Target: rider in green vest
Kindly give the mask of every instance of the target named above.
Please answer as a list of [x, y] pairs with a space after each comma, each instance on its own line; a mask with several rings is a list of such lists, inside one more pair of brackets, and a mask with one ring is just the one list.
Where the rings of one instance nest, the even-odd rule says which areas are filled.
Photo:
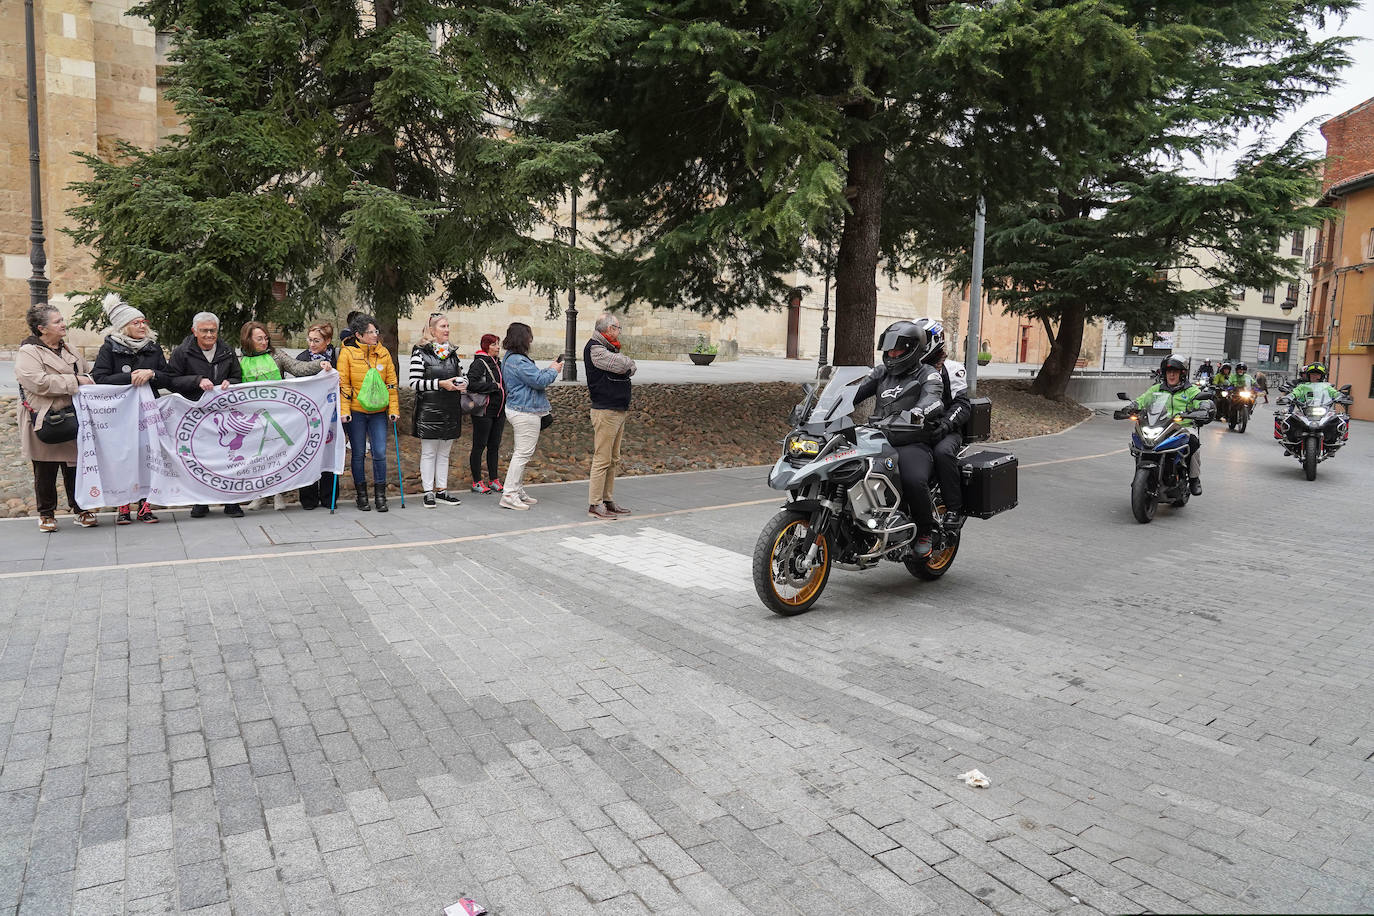
[[1327, 391], [1333, 400], [1341, 397], [1341, 392], [1334, 386], [1327, 382], [1327, 369], [1323, 363], [1315, 362], [1304, 367], [1302, 371], [1306, 380], [1295, 386], [1290, 395], [1293, 402], [1298, 405], [1302, 405], [1318, 391]]
[[[1143, 409], [1149, 405], [1158, 393], [1166, 393], [1170, 395], [1169, 410], [1173, 416], [1180, 417], [1189, 411], [1206, 407], [1211, 402], [1199, 401], [1200, 389], [1187, 381], [1187, 366], [1178, 356], [1170, 356], [1161, 361], [1160, 372], [1161, 382], [1148, 388], [1135, 402], [1138, 407]], [[1193, 429], [1194, 421], [1185, 417], [1178, 421], [1179, 425], [1189, 428], [1189, 463], [1190, 491], [1192, 495], [1201, 495], [1200, 466], [1200, 450], [1201, 440]]]

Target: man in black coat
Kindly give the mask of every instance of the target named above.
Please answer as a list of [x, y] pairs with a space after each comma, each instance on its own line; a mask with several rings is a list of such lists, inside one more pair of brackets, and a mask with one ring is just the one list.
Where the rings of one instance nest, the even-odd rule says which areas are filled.
[[[242, 369], [238, 358], [231, 347], [219, 340], [219, 319], [211, 313], [201, 312], [193, 318], [193, 332], [174, 350], [168, 363], [172, 390], [193, 401], [199, 401], [204, 393], [218, 387], [222, 389], [242, 382]], [[242, 508], [236, 504], [224, 504], [225, 515], [236, 518], [244, 516]], [[194, 505], [191, 512], [191, 518], [202, 518], [208, 514], [208, 505]]]
[[172, 390], [193, 401], [199, 401], [204, 393], [218, 386], [223, 389], [242, 382], [242, 372], [239, 360], [232, 348], [219, 340], [219, 319], [211, 313], [197, 313], [193, 321], [193, 332], [172, 353], [168, 366]]

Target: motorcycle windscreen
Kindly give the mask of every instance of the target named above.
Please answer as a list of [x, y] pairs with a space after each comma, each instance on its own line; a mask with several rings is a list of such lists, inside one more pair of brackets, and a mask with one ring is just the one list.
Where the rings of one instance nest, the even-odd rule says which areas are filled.
[[834, 367], [830, 378], [807, 419], [806, 424], [828, 426], [836, 421], [849, 417], [854, 412], [856, 391], [873, 370], [865, 366]]
[[1312, 391], [1302, 403], [1302, 405], [1305, 409], [1318, 408], [1325, 408], [1329, 410], [1336, 400], [1331, 393], [1330, 387], [1322, 386]]
[[1168, 392], [1155, 392], [1146, 404], [1143, 410], [1141, 425], [1146, 426], [1160, 426], [1168, 424], [1172, 419], [1171, 411], [1172, 397]]

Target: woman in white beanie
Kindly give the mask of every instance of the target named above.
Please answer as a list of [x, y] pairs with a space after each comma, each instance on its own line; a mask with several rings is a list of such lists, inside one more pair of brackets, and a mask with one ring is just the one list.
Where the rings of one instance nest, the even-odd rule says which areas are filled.
[[[105, 296], [102, 304], [112, 328], [97, 354], [91, 376], [97, 384], [120, 385], [150, 385], [155, 397], [172, 386], [165, 355], [144, 314], [113, 292]], [[143, 523], [159, 522], [146, 501], [141, 500], [135, 511], [130, 505], [119, 506], [116, 524], [129, 525], [135, 516]]]

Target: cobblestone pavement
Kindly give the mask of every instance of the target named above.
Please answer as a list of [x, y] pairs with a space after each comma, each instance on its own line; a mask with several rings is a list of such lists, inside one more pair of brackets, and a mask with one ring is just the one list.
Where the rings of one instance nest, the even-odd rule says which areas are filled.
[[[116, 551], [114, 529], [58, 533], [37, 552], [31, 521], [0, 524], [0, 912], [433, 913], [466, 893], [498, 913], [866, 913], [1321, 912], [1374, 910], [1370, 543], [1374, 425], [1356, 424], [1351, 446], [1308, 484], [1257, 422], [1247, 436], [1205, 430], [1205, 496], [1142, 527], [1130, 520], [1125, 427], [1100, 418], [1062, 435], [1020, 443], [1022, 507], [988, 522], [971, 521], [955, 568], [939, 583], [919, 583], [898, 567], [836, 575], [814, 611], [788, 620], [764, 612], [747, 581], [747, 554], [775, 503], [756, 468], [622, 481], [616, 498], [638, 510], [632, 521], [587, 522], [583, 484], [542, 487], [533, 512], [503, 513], [474, 497], [456, 511], [255, 515], [121, 529]], [[977, 766], [992, 786], [975, 791], [953, 777]], [[327, 527], [364, 524], [376, 530], [339, 540]]]

